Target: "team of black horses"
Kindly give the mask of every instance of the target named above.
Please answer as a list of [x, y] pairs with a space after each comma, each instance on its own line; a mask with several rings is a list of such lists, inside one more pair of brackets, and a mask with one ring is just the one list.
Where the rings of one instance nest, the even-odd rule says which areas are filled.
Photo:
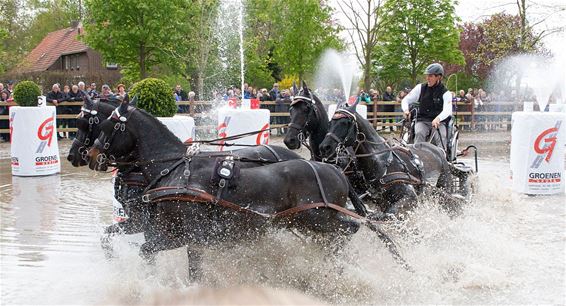
[[[453, 198], [452, 174], [450, 165], [439, 148], [427, 143], [407, 146], [393, 145], [378, 135], [374, 128], [355, 111], [355, 105], [338, 109], [330, 122], [321, 100], [304, 84], [292, 102], [290, 110], [291, 122], [284, 142], [288, 148], [264, 145], [226, 152], [205, 151], [198, 142], [184, 144], [156, 118], [135, 106], [136, 100], [97, 102], [86, 96], [77, 123], [78, 131], [67, 158], [75, 167], [88, 165], [91, 170], [106, 171], [110, 166], [118, 169], [115, 184], [115, 196], [122, 204], [129, 218], [125, 221], [107, 227], [102, 241], [106, 251], [111, 255], [111, 236], [118, 234], [144, 233], [145, 241], [140, 248], [140, 255], [151, 262], [157, 252], [186, 246], [189, 257], [190, 277], [197, 282], [200, 277], [199, 264], [203, 247], [256, 239], [272, 228], [288, 229], [324, 246], [326, 250], [337, 251], [362, 227], [366, 227], [384, 243], [397, 261], [410, 270], [394, 243], [380, 227], [380, 222], [400, 218], [418, 202], [418, 195], [428, 193], [441, 195], [441, 206], [452, 210], [460, 205], [459, 198]], [[311, 149], [311, 160], [306, 160], [294, 152], [302, 143]]]

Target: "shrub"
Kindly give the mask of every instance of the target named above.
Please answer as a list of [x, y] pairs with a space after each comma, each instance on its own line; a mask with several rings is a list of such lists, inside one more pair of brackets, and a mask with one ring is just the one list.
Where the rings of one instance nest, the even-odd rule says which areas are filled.
[[14, 101], [20, 106], [37, 106], [37, 102], [38, 98], [41, 94], [41, 90], [37, 84], [31, 81], [23, 81], [15, 84], [13, 96], [14, 96]]
[[169, 87], [165, 81], [155, 78], [148, 78], [134, 84], [129, 94], [131, 100], [136, 94], [138, 97], [137, 107], [145, 110], [155, 116], [160, 117], [172, 117], [177, 111], [177, 107], [172, 93], [173, 89]]

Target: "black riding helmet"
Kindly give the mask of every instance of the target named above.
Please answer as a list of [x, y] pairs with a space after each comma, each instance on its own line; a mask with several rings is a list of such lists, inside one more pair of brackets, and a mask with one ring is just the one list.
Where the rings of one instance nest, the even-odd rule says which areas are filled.
[[437, 63], [433, 63], [426, 67], [424, 74], [428, 75], [432, 74], [433, 75], [444, 75], [444, 70], [441, 64]]

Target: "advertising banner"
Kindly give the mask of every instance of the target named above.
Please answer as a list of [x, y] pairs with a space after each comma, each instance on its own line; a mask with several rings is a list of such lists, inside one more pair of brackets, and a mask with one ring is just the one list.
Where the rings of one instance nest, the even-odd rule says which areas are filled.
[[158, 117], [157, 119], [161, 121], [167, 128], [183, 142], [189, 142], [195, 139], [195, 122], [193, 117], [180, 115], [176, 115], [173, 117]]
[[58, 146], [56, 124], [56, 109], [54, 106], [34, 107], [23, 107], [15, 106], [9, 108], [9, 114], [11, 141], [11, 158], [12, 174], [16, 176], [37, 176], [54, 174], [60, 172], [60, 160]]
[[[254, 109], [248, 110], [224, 108], [218, 110], [218, 124], [217, 129], [218, 133], [218, 137], [227, 137], [248, 132], [263, 130], [266, 132], [262, 132], [235, 140], [227, 141], [227, 143], [233, 143], [251, 145], [255, 145], [268, 144], [269, 140], [270, 116], [270, 111], [266, 109]], [[219, 146], [219, 151], [239, 149], [244, 148], [244, 146]]]
[[[360, 115], [365, 119], [367, 119], [367, 106], [365, 105], [357, 105], [356, 108], [356, 112]], [[330, 104], [328, 108], [328, 117], [330, 121], [336, 110], [337, 105], [335, 104]]]
[[538, 112], [515, 112], [512, 116], [512, 137], [510, 163], [513, 182], [513, 190], [521, 193], [532, 194], [555, 194], [564, 193], [564, 172], [566, 128], [566, 114], [560, 113]]

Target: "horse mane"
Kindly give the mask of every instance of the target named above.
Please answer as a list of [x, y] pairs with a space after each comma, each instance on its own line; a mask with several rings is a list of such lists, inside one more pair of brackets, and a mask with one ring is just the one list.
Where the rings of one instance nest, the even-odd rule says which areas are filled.
[[314, 106], [316, 107], [318, 112], [320, 116], [319, 121], [320, 124], [322, 124], [322, 128], [326, 130], [327, 132], [329, 125], [328, 114], [323, 104], [316, 94], [312, 93], [313, 98], [314, 102]]
[[361, 115], [354, 111], [354, 115], [356, 116], [356, 120], [360, 129], [361, 130], [359, 131], [364, 133], [367, 139], [373, 142], [380, 142], [384, 141], [384, 140], [377, 132], [373, 127], [368, 120], [364, 119]]
[[164, 139], [172, 142], [177, 143], [182, 146], [185, 146], [180, 139], [171, 132], [168, 127], [156, 118], [156, 117], [144, 110], [139, 108], [135, 109], [140, 112], [146, 120], [149, 120], [151, 124], [157, 126], [160, 130], [160, 137], [150, 140], [162, 145]]

